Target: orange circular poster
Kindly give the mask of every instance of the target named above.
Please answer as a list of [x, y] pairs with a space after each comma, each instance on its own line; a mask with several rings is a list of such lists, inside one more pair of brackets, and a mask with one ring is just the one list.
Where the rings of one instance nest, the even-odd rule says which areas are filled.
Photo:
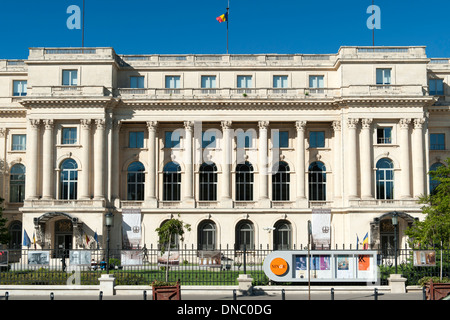
[[288, 268], [288, 264], [287, 263], [284, 259], [280, 258], [276, 258], [272, 260], [270, 264], [270, 270], [276, 275], [280, 276], [286, 273]]

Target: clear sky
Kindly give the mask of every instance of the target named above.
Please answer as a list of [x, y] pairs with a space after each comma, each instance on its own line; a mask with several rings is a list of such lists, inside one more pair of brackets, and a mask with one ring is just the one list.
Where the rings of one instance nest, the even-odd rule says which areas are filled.
[[[85, 47], [113, 47], [118, 54], [226, 54], [226, 23], [216, 22], [216, 17], [226, 12], [227, 0], [85, 0]], [[229, 33], [229, 54], [250, 53], [337, 53], [340, 46], [350, 45], [372, 46], [372, 30], [368, 29], [366, 23], [370, 15], [366, 12], [373, 0], [230, 0]], [[27, 59], [29, 47], [81, 47], [82, 31], [67, 29], [67, 20], [72, 15], [67, 13], [67, 8], [72, 5], [82, 6], [83, 0], [0, 0], [0, 59]], [[450, 0], [374, 0], [381, 10], [381, 29], [375, 31], [375, 45], [401, 46], [416, 45], [426, 46], [428, 57], [450, 57]]]

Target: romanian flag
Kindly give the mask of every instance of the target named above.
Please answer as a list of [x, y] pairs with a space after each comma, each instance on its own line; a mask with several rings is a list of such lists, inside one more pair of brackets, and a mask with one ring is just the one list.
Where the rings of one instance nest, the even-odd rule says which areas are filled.
[[216, 20], [220, 23], [224, 22], [228, 20], [228, 13], [224, 13], [226, 14], [223, 14], [216, 18]]
[[368, 244], [369, 246], [368, 239], [368, 232], [367, 232], [363, 240], [363, 249], [366, 250], [368, 249]]
[[86, 245], [89, 245], [90, 239], [86, 233], [85, 235], [86, 241]]

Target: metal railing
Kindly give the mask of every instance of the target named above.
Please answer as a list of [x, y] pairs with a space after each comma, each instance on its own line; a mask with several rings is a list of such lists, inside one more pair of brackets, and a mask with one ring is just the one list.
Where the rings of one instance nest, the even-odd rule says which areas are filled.
[[[7, 260], [0, 258], [0, 285], [98, 285], [101, 274], [107, 273], [106, 250], [40, 250], [26, 249], [24, 250], [7, 250]], [[273, 251], [272, 249], [252, 246], [248, 247], [241, 246], [212, 248], [208, 246], [201, 249], [184, 247], [171, 249], [169, 264], [168, 281], [173, 282], [179, 281], [183, 285], [237, 285], [238, 275], [244, 273], [252, 275], [254, 285], [266, 285], [271, 283], [263, 270], [263, 263], [266, 256]], [[165, 281], [166, 274], [167, 256], [161, 256], [158, 248], [151, 247], [147, 249], [133, 250], [110, 250], [109, 258], [109, 273], [113, 273], [116, 280], [116, 285], [149, 285], [155, 281]], [[414, 253], [418, 249], [403, 248], [397, 250], [397, 272], [402, 274], [407, 280], [407, 285], [416, 285], [422, 277], [442, 276], [450, 277], [450, 248], [431, 248], [435, 253], [436, 260], [433, 266], [418, 266], [414, 264]], [[387, 285], [389, 274], [395, 273], [395, 251], [391, 248], [379, 251], [377, 264], [382, 285]], [[323, 248], [334, 250], [355, 250], [363, 248], [339, 246], [333, 248]], [[294, 246], [291, 250], [307, 250], [307, 245]], [[0, 250], [4, 257], [5, 250]]]

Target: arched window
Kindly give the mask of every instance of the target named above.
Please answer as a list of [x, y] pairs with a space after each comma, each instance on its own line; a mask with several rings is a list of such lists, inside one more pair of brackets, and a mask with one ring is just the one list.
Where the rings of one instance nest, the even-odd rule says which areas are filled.
[[19, 221], [14, 221], [10, 224], [9, 229], [10, 238], [9, 243], [9, 249], [20, 249], [22, 244], [22, 223]]
[[376, 199], [394, 199], [394, 176], [393, 163], [390, 159], [386, 158], [382, 158], [377, 162], [376, 167]]
[[20, 203], [24, 201], [25, 193], [25, 166], [21, 164], [15, 164], [10, 171], [10, 203]]
[[281, 161], [273, 168], [272, 181], [272, 201], [286, 201], [290, 200], [290, 170], [289, 166], [285, 161]]
[[215, 250], [216, 248], [216, 226], [214, 222], [210, 220], [206, 220], [201, 222], [198, 229], [198, 249], [201, 250]]
[[78, 171], [78, 167], [76, 161], [72, 159], [67, 159], [61, 164], [60, 187], [60, 199], [68, 200], [72, 200], [77, 199], [77, 189]]
[[253, 194], [254, 172], [253, 167], [251, 163], [247, 161], [237, 165], [236, 168], [236, 201], [253, 201]]
[[[430, 194], [433, 194], [436, 188], [440, 183], [438, 180], [433, 179], [433, 178], [429, 173], [429, 182]], [[438, 162], [436, 163], [435, 163], [430, 167], [430, 171], [434, 171], [438, 169], [439, 167], [443, 166], [443, 164]]]
[[275, 229], [273, 234], [274, 238], [273, 239], [274, 243], [273, 244], [274, 250], [288, 250], [292, 249], [292, 230], [290, 222], [289, 222], [285, 220], [280, 220], [274, 225]]
[[236, 249], [243, 250], [244, 246], [248, 249], [249, 248], [253, 248], [254, 244], [254, 230], [253, 223], [247, 220], [242, 220], [244, 221], [239, 222], [236, 228]]
[[145, 169], [144, 165], [140, 162], [133, 162], [128, 166], [127, 171], [127, 200], [136, 201], [140, 201], [144, 200], [145, 190]]
[[217, 201], [217, 166], [213, 163], [209, 163], [205, 162], [200, 166], [199, 179], [199, 201]]
[[309, 184], [309, 201], [326, 201], [326, 166], [321, 162], [317, 161], [312, 163], [309, 167], [309, 172], [308, 176]]
[[163, 201], [181, 201], [181, 168], [179, 164], [175, 162], [169, 162], [164, 166], [163, 173]]

